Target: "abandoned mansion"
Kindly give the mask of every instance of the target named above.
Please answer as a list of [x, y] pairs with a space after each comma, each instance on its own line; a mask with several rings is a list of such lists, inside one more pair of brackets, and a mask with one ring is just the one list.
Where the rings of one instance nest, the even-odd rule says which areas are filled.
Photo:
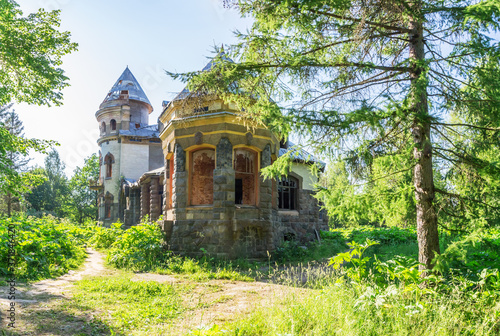
[[[159, 221], [170, 249], [179, 253], [196, 254], [204, 250], [213, 255], [231, 257], [243, 255], [250, 257], [264, 257], [285, 240], [295, 239], [303, 243], [318, 239], [320, 230], [326, 230], [329, 223], [313, 196], [313, 187], [318, 179], [308, 170], [311, 163], [319, 161], [303, 150], [294, 151], [292, 167], [288, 175], [276, 180], [264, 179], [259, 171], [290, 150], [290, 143], [281, 140], [267, 128], [248, 129], [238, 117], [238, 110], [234, 104], [214, 97], [205, 101], [204, 105], [187, 111], [185, 101], [191, 99], [186, 88], [171, 101], [162, 103], [162, 112], [156, 124], [148, 124], [153, 108], [141, 86], [127, 66], [95, 113], [100, 129], [98, 144], [100, 148], [100, 178], [91, 187], [99, 191], [99, 221], [107, 225], [120, 219], [127, 228], [138, 223], [147, 216], [154, 221]], [[210, 69], [210, 62], [204, 69]]]

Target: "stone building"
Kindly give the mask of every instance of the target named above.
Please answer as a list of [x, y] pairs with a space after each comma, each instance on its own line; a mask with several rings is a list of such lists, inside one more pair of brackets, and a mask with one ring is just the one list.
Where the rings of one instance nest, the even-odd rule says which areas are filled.
[[[328, 229], [328, 221], [313, 196], [313, 185], [317, 180], [307, 167], [318, 160], [304, 150], [295, 152], [291, 172], [278, 180], [264, 180], [259, 171], [288, 151], [291, 144], [282, 142], [270, 131], [264, 127], [249, 130], [238, 117], [239, 112], [233, 104], [214, 97], [190, 104], [191, 96], [186, 88], [173, 100], [162, 104], [162, 112], [156, 125], [148, 125], [148, 116], [153, 107], [127, 67], [95, 114], [101, 126], [101, 136], [98, 141], [102, 158], [100, 180], [100, 220], [105, 223], [120, 219], [128, 226], [136, 224], [146, 215], [153, 221], [163, 216], [160, 222], [171, 251], [197, 255], [204, 250], [214, 255], [234, 257], [239, 256], [264, 257], [285, 240], [297, 240], [303, 243], [319, 239], [319, 231]], [[210, 62], [204, 69], [210, 69]]]

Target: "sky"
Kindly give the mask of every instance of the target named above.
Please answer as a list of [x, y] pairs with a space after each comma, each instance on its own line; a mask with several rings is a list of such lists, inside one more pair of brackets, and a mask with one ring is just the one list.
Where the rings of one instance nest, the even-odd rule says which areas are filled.
[[[155, 123], [161, 111], [162, 100], [171, 100], [185, 85], [179, 81], [173, 81], [164, 71], [181, 72], [201, 70], [213, 54], [213, 45], [236, 43], [233, 31], [238, 30], [244, 31], [251, 23], [250, 19], [240, 17], [236, 10], [223, 8], [221, 0], [146, 0], [16, 0], [25, 15], [43, 8], [47, 10], [61, 9], [61, 30], [71, 32], [73, 41], [79, 44], [78, 51], [64, 57], [62, 67], [69, 78], [70, 87], [63, 90], [64, 97], [63, 106], [51, 107], [22, 104], [16, 104], [14, 108], [23, 122], [26, 137], [59, 141], [57, 149], [66, 165], [66, 172], [69, 177], [75, 168], [83, 165], [85, 158], [98, 151], [97, 140], [99, 132], [95, 114], [106, 95], [123, 71], [128, 66], [146, 93], [154, 109], [150, 117], [150, 124]], [[32, 153], [32, 165], [43, 166], [43, 154]]]

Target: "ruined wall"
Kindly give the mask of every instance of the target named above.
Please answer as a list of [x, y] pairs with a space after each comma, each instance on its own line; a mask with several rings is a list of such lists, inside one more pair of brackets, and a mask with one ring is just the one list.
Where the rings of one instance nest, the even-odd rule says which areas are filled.
[[294, 239], [303, 244], [308, 242], [317, 240], [315, 229], [318, 233], [322, 230], [328, 230], [328, 220], [326, 215], [321, 216], [320, 212], [320, 208], [317, 201], [313, 196], [313, 192], [309, 190], [298, 190], [298, 205], [299, 209], [296, 211], [277, 211], [275, 217], [277, 222], [275, 236], [275, 241], [277, 242], [289, 239]]

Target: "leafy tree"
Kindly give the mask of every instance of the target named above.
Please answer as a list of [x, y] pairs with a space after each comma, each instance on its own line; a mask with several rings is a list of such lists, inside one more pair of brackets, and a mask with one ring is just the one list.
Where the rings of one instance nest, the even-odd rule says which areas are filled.
[[[477, 157], [471, 147], [457, 148], [450, 135], [475, 130], [491, 138], [498, 137], [498, 94], [499, 46], [490, 36], [500, 26], [500, 6], [497, 0], [444, 0], [434, 1], [412, 0], [372, 0], [350, 1], [316, 0], [240, 0], [236, 6], [242, 15], [254, 17], [254, 23], [247, 33], [238, 33], [240, 42], [229, 49], [228, 55], [221, 53], [215, 57], [211, 70], [174, 76], [189, 82], [189, 88], [193, 95], [216, 94], [225, 100], [235, 102], [243, 111], [248, 120], [264, 124], [285, 136], [292, 131], [307, 132], [318, 150], [338, 160], [343, 160], [355, 166], [363, 183], [411, 171], [416, 213], [420, 261], [428, 270], [433, 267], [432, 261], [439, 249], [437, 203], [458, 197], [451, 184], [443, 183], [444, 188], [438, 188], [434, 182], [435, 171], [449, 172], [452, 167], [467, 165], [470, 169], [488, 171], [491, 176], [500, 177], [500, 170], [493, 162]], [[398, 166], [388, 163], [380, 177], [369, 173], [375, 158], [397, 156]], [[463, 117], [466, 122], [455, 122], [450, 116], [450, 111]], [[237, 63], [229, 61], [229, 57], [237, 59]]]
[[70, 42], [70, 33], [57, 31], [60, 24], [59, 11], [53, 11], [47, 12], [42, 9], [25, 17], [14, 0], [0, 0], [0, 64], [0, 104], [6, 104], [12, 101], [23, 102], [31, 104], [48, 105], [53, 104], [60, 105], [62, 101], [62, 89], [69, 85], [63, 70], [59, 67], [62, 63], [62, 56], [76, 50], [78, 44]]
[[97, 181], [99, 177], [99, 160], [98, 155], [94, 154], [85, 159], [85, 162], [82, 168], [78, 167], [74, 170], [74, 174], [69, 183], [70, 193], [71, 191], [70, 213], [79, 223], [83, 223], [85, 219], [97, 220], [98, 209], [97, 204], [97, 191], [91, 190], [89, 182], [91, 180]]
[[[68, 85], [64, 71], [59, 67], [62, 62], [62, 56], [76, 50], [77, 44], [70, 42], [70, 33], [58, 31], [59, 22], [59, 11], [46, 12], [42, 9], [25, 17], [14, 0], [0, 0], [0, 107], [13, 101], [50, 106], [51, 104], [60, 105], [62, 101], [62, 95], [61, 90]], [[10, 193], [17, 196], [25, 188], [34, 183], [40, 182], [39, 175], [27, 174], [20, 174], [16, 169], [8, 153], [15, 153], [20, 156], [27, 155], [30, 149], [45, 153], [45, 150], [55, 144], [55, 142], [23, 138], [10, 133], [3, 125], [0, 129], [0, 193]]]
[[[324, 182], [317, 193], [316, 198], [323, 202], [328, 210], [330, 220], [345, 226], [354, 225], [377, 225], [405, 227], [414, 227], [416, 218], [411, 173], [408, 169], [402, 173], [379, 179], [372, 179], [370, 184], [359, 185], [348, 178], [355, 174], [348, 172], [344, 160], [330, 164], [322, 178]], [[401, 162], [397, 162], [398, 158], [393, 156], [375, 158], [370, 171], [370, 176], [384, 176], [388, 166], [394, 168], [406, 166]]]
[[45, 159], [45, 167], [42, 169], [35, 169], [35, 172], [41, 173], [45, 176], [46, 180], [41, 184], [32, 189], [30, 193], [25, 196], [33, 209], [39, 212], [46, 212], [54, 214], [59, 217], [65, 217], [68, 211], [67, 207], [69, 202], [70, 193], [68, 183], [68, 179], [64, 173], [65, 165], [61, 160], [58, 152], [53, 148]]

